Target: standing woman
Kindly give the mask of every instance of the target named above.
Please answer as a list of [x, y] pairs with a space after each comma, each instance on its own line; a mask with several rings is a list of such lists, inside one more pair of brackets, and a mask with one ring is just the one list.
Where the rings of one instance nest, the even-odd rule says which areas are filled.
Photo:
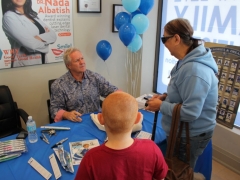
[[[218, 97], [218, 80], [215, 74], [217, 74], [218, 68], [209, 48], [204, 47], [204, 40], [193, 38], [193, 28], [187, 19], [179, 18], [170, 21], [165, 25], [163, 37], [161, 38], [162, 42], [172, 55], [178, 59], [177, 63], [173, 68], [170, 75], [171, 77], [170, 81], [168, 85], [167, 92], [160, 96], [156, 96], [149, 100], [146, 110], [159, 111], [162, 113], [162, 126], [165, 131], [167, 136], [169, 136], [171, 126], [172, 114], [174, 106], [178, 103], [182, 103], [180, 114], [180, 121], [189, 122], [190, 138], [190, 166], [194, 169], [197, 159], [201, 154], [211, 139], [216, 123], [216, 109]], [[182, 160], [186, 160], [185, 154], [185, 146], [186, 142], [184, 137], [182, 140], [180, 157]], [[185, 137], [185, 133], [182, 133], [182, 136]]]
[[2, 9], [3, 13], [2, 26], [3, 30], [8, 38], [11, 45], [12, 52], [11, 57], [12, 62], [11, 67], [27, 66], [31, 65], [40, 64], [44, 64], [48, 62], [46, 55], [49, 50], [49, 44], [56, 42], [56, 36], [55, 32], [44, 24], [44, 22], [39, 19], [36, 12], [32, 10], [32, 0], [2, 0]]

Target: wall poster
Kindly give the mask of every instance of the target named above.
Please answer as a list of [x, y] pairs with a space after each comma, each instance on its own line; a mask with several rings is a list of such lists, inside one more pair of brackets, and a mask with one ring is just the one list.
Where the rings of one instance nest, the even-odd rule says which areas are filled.
[[73, 46], [73, 34], [72, 11], [72, 0], [22, 0], [18, 1], [14, 0], [2, 0], [0, 6], [0, 40], [0, 69], [19, 67], [34, 65], [51, 63], [63, 61], [63, 52], [68, 48]]
[[210, 48], [212, 52], [214, 58], [218, 66], [218, 77], [219, 81], [218, 88], [218, 93], [217, 122], [230, 128], [233, 128], [235, 120], [237, 116], [240, 99], [240, 47], [236, 46], [227, 45], [212, 43], [205, 43], [205, 46]]

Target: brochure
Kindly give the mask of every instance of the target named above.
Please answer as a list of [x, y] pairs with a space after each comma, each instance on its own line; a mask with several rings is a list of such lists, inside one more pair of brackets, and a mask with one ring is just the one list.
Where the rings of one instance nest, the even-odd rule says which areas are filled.
[[98, 140], [97, 139], [93, 139], [93, 140], [80, 141], [76, 142], [70, 142], [69, 144], [70, 148], [70, 152], [72, 160], [73, 165], [79, 165], [82, 159], [89, 149], [90, 150], [92, 148], [96, 147], [100, 145]]

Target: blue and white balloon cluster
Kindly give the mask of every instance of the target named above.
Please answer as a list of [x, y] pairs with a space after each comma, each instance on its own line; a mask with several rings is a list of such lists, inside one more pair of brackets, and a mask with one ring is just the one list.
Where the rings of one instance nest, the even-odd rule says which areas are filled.
[[[128, 12], [121, 12], [116, 15], [114, 19], [114, 23], [115, 27], [119, 30], [119, 37], [120, 39], [127, 48], [132, 52], [137, 52], [142, 46], [142, 38], [139, 36], [142, 34], [148, 29], [149, 25], [149, 21], [146, 15], [149, 13], [152, 8], [154, 4], [154, 0], [122, 0], [122, 4], [125, 9]], [[100, 56], [103, 61], [106, 61], [111, 54], [112, 50], [111, 44], [107, 41], [106, 40], [103, 40], [99, 41], [96, 47], [97, 54]]]
[[115, 26], [119, 31], [119, 37], [120, 39], [127, 48], [132, 52], [136, 52], [141, 48], [142, 44], [142, 38], [139, 36], [142, 34], [148, 29], [149, 25], [149, 21], [146, 15], [149, 13], [152, 8], [154, 4], [154, 0], [122, 0], [122, 4], [125, 9], [128, 13], [124, 12], [120, 12], [115, 16], [114, 21]]

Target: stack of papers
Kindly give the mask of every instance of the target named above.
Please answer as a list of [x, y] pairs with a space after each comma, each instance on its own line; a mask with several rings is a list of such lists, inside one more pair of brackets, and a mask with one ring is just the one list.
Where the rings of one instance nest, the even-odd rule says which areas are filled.
[[[73, 165], [79, 165], [82, 159], [87, 152], [89, 150], [100, 145], [98, 139], [94, 139], [90, 140], [80, 141], [74, 142], [70, 142], [69, 144], [70, 148], [71, 160]], [[59, 152], [57, 148], [53, 148], [54, 151], [60, 162], [60, 159]]]
[[23, 153], [27, 151], [27, 148], [26, 143], [24, 139], [13, 139], [15, 140], [0, 141], [0, 162], [1, 162], [13, 159], [18, 157]]

